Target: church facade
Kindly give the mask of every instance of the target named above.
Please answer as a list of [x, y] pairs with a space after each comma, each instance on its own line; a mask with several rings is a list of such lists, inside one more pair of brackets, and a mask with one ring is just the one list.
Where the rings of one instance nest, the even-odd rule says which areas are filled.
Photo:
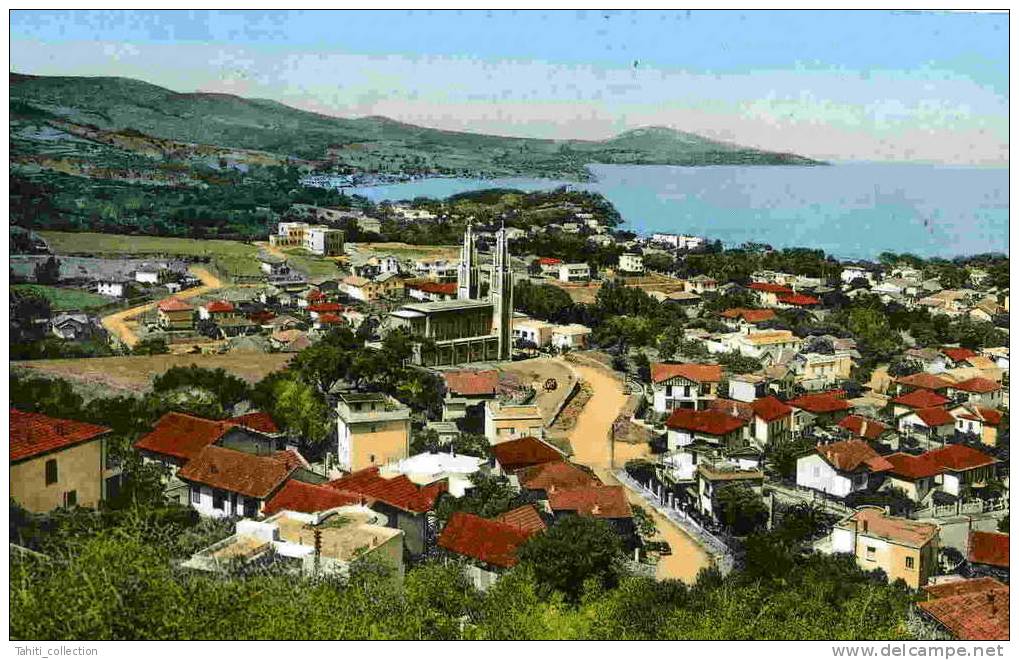
[[481, 269], [479, 263], [475, 236], [469, 224], [465, 231], [458, 271], [456, 300], [408, 304], [390, 313], [387, 325], [388, 329], [405, 328], [413, 334], [426, 340], [417, 345], [413, 359], [416, 364], [424, 366], [453, 366], [475, 362], [503, 361], [512, 359], [513, 280], [507, 234], [504, 228], [498, 231], [487, 299], [479, 298]]

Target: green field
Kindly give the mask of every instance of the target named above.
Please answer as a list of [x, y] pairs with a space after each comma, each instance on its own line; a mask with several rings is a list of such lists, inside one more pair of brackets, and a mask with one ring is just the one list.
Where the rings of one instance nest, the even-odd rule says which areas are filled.
[[151, 236], [74, 232], [38, 231], [55, 254], [108, 257], [143, 257], [151, 255], [177, 256], [187, 258], [208, 259], [219, 273], [226, 276], [256, 276], [260, 274], [260, 266], [257, 257], [259, 250], [257, 246], [241, 242], [220, 240], [202, 240]]
[[55, 311], [92, 309], [109, 305], [112, 301], [111, 299], [100, 295], [77, 289], [41, 285], [19, 284], [10, 287], [12, 293], [17, 292], [34, 294], [45, 298], [50, 302], [51, 308]]

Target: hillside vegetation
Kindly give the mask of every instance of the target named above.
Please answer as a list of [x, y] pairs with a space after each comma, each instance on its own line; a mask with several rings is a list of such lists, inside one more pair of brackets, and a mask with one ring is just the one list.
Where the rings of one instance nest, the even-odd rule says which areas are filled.
[[280, 159], [293, 158], [333, 169], [355, 171], [482, 175], [523, 175], [583, 178], [586, 165], [592, 163], [698, 165], [721, 164], [769, 165], [774, 164], [814, 164], [808, 158], [741, 147], [666, 128], [640, 128], [603, 141], [525, 139], [437, 130], [416, 126], [381, 117], [337, 118], [300, 110], [273, 101], [207, 93], [180, 93], [130, 78], [45, 77], [10, 74], [12, 141], [16, 155], [24, 156], [38, 150], [47, 152], [52, 146], [102, 148], [108, 158], [131, 161], [131, 155], [162, 160], [230, 158], [260, 164], [277, 164]]

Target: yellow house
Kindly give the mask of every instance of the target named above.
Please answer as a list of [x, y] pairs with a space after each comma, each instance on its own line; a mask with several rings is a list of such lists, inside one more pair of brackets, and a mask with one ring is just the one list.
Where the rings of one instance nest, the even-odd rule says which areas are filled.
[[409, 456], [410, 423], [410, 409], [391, 397], [381, 393], [345, 393], [339, 395], [337, 403], [337, 425], [338, 431], [337, 450], [338, 466], [341, 470], [352, 472], [374, 466], [378, 466], [404, 459]]
[[104, 478], [106, 471], [106, 436], [111, 429], [78, 421], [58, 419], [35, 413], [28, 413], [10, 409], [10, 497], [29, 512], [44, 513], [60, 507], [96, 507], [105, 497]]
[[194, 309], [189, 305], [177, 298], [172, 297], [161, 301], [157, 304], [158, 325], [163, 328], [169, 330], [183, 330], [192, 329], [194, 325]]
[[937, 525], [918, 522], [888, 515], [879, 507], [862, 507], [836, 524], [832, 532], [832, 551], [836, 553], [848, 553], [854, 555], [859, 566], [865, 570], [883, 569], [889, 582], [901, 579], [911, 588], [918, 589], [926, 584], [937, 569], [937, 561], [939, 542], [939, 529]]
[[544, 422], [537, 405], [505, 405], [495, 401], [488, 401], [485, 408], [485, 434], [491, 444], [495, 444], [509, 440], [524, 437], [531, 437], [542, 438], [544, 434]]

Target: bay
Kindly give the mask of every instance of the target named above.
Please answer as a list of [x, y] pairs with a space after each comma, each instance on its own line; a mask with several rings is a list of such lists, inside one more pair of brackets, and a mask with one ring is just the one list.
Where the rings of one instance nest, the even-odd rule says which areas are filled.
[[659, 232], [702, 235], [731, 247], [746, 242], [768, 243], [774, 247], [809, 247], [846, 259], [872, 259], [883, 251], [906, 252], [925, 257], [949, 257], [989, 252], [1008, 253], [1008, 169], [996, 168], [880, 163], [842, 163], [820, 167], [781, 166], [753, 167], [725, 166], [697, 167], [590, 165], [594, 180], [582, 183], [528, 178], [481, 179], [439, 178], [346, 189], [375, 201], [400, 201], [420, 196], [442, 198], [461, 192], [497, 187], [536, 191], [564, 186], [601, 193], [621, 212], [626, 228], [643, 235]]

